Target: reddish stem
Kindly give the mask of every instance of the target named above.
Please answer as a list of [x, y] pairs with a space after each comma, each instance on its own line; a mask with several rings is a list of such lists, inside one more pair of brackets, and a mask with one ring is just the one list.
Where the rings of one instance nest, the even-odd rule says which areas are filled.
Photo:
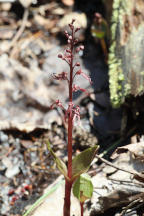
[[81, 216], [83, 216], [83, 212], [84, 210], [83, 205], [84, 207], [84, 202], [80, 202], [81, 212]]
[[[71, 178], [72, 180], [72, 139], [73, 121], [73, 117], [70, 113], [69, 115], [68, 118], [68, 176], [70, 180], [70, 183], [66, 178], [65, 187], [65, 191], [64, 208], [64, 216], [70, 216], [70, 207], [71, 203], [70, 199], [71, 193], [72, 183]], [[72, 38], [70, 46], [71, 56], [71, 60], [69, 65], [70, 69], [70, 73], [69, 88], [69, 102], [72, 103], [72, 98], [73, 94], [72, 90], [73, 78], [73, 56], [74, 38], [74, 34], [72, 29]]]
[[65, 185], [65, 191], [64, 206], [64, 213], [63, 211], [64, 215], [65, 216], [70, 216], [70, 207], [71, 203], [70, 199], [71, 193], [72, 183], [66, 180]]
[[[68, 176], [71, 180], [72, 174], [72, 137], [73, 121], [73, 117], [70, 115], [69, 114], [68, 121]], [[70, 74], [69, 89], [69, 103], [70, 101], [72, 104], [72, 99], [73, 95], [72, 91], [73, 77], [73, 36], [74, 38], [73, 33], [73, 29], [72, 31], [72, 35], [71, 48], [70, 46], [71, 50], [71, 61], [69, 67], [70, 65]]]

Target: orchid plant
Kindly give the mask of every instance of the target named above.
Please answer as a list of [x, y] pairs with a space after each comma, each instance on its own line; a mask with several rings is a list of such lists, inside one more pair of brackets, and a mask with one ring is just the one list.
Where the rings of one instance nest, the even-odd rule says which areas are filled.
[[66, 164], [56, 156], [51, 147], [49, 142], [47, 140], [47, 145], [49, 150], [54, 158], [58, 168], [65, 178], [65, 196], [64, 201], [63, 216], [70, 216], [70, 210], [71, 202], [70, 200], [72, 187], [73, 185], [73, 192], [76, 197], [80, 200], [81, 208], [81, 216], [83, 216], [83, 204], [85, 200], [91, 197], [93, 189], [89, 179], [91, 178], [81, 175], [87, 171], [97, 151], [98, 147], [99, 146], [95, 146], [87, 149], [76, 156], [72, 160], [72, 136], [74, 124], [76, 120], [80, 121], [80, 107], [75, 105], [73, 102], [73, 92], [80, 91], [84, 92], [88, 95], [89, 94], [86, 89], [81, 88], [81, 87], [74, 84], [75, 76], [82, 76], [91, 83], [91, 78], [82, 71], [81, 66], [79, 62], [75, 62], [75, 55], [79, 53], [82, 50], [84, 50], [84, 46], [79, 46], [75, 48], [75, 46], [78, 42], [78, 38], [75, 38], [75, 34], [81, 29], [79, 28], [75, 28], [74, 25], [75, 20], [73, 19], [69, 26], [71, 34], [66, 31], [64, 32], [67, 39], [68, 46], [65, 50], [64, 54], [58, 54], [58, 57], [67, 63], [69, 67], [69, 73], [65, 72], [58, 74], [54, 74], [54, 79], [59, 80], [63, 80], [67, 82], [69, 91], [69, 100], [67, 109], [63, 106], [60, 100], [56, 100], [51, 106], [51, 110], [56, 106], [60, 107], [64, 111], [65, 115], [65, 120], [68, 124], [68, 144], [67, 148], [68, 156], [68, 163], [67, 167]]

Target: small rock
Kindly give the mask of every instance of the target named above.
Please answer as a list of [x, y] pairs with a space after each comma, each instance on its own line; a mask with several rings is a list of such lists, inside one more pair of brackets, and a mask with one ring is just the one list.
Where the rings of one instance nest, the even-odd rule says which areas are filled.
[[44, 117], [44, 123], [46, 123], [47, 124], [49, 129], [51, 128], [51, 124], [55, 122], [59, 125], [62, 125], [62, 120], [57, 111], [56, 110], [52, 110], [48, 112]]
[[4, 133], [1, 131], [0, 132], [0, 141], [3, 142], [7, 142], [8, 140], [8, 136]]
[[5, 175], [7, 178], [12, 178], [16, 175], [19, 174], [20, 170], [19, 168], [19, 164], [16, 164], [10, 167], [6, 170]]

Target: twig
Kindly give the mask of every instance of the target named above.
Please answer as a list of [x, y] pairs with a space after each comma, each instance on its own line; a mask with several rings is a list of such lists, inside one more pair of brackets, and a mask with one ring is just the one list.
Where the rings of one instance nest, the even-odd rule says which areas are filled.
[[118, 170], [120, 170], [128, 173], [134, 175], [138, 175], [138, 173], [137, 172], [129, 171], [125, 169], [118, 167], [105, 159], [98, 155], [95, 156], [95, 157], [103, 162], [109, 166], [110, 166]]
[[137, 198], [139, 199], [134, 200], [126, 206], [122, 212], [121, 212], [119, 216], [124, 216], [128, 209], [130, 209], [130, 207], [131, 207], [137, 203], [141, 201], [141, 198]]
[[[26, 26], [27, 21], [29, 13], [29, 9], [27, 8], [25, 8], [22, 20], [22, 23], [20, 27], [13, 38], [11, 42], [7, 51], [11, 49], [13, 46], [14, 48], [14, 46], [22, 34]], [[11, 53], [13, 51], [12, 49]]]
[[132, 184], [142, 186], [144, 185], [144, 183], [139, 183], [131, 181], [125, 180], [121, 180], [109, 177], [108, 178], [109, 180], [119, 182], [130, 184]]

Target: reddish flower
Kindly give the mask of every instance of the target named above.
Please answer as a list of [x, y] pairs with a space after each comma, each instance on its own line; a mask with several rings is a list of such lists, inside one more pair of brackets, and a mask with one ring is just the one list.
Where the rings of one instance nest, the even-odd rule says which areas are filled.
[[68, 117], [68, 116], [72, 117], [74, 104], [71, 102], [69, 102], [68, 107], [68, 108], [65, 113], [65, 121]]
[[72, 91], [75, 92], [79, 90], [83, 92], [88, 95], [89, 95], [89, 94], [86, 89], [81, 88], [78, 86], [77, 86], [74, 84]]
[[87, 80], [91, 83], [89, 84], [92, 84], [91, 78], [83, 72], [82, 71], [81, 69], [77, 71], [76, 74], [77, 75], [81, 75]]
[[55, 105], [62, 108], [63, 110], [64, 108], [62, 104], [59, 100], [56, 100], [50, 107], [50, 109], [53, 109]]
[[63, 55], [62, 54], [58, 54], [58, 58], [63, 58]]
[[59, 80], [68, 80], [67, 76], [67, 72], [63, 72], [57, 75], [54, 74], [54, 79]]
[[74, 110], [73, 119], [73, 123], [76, 121], [78, 121], [78, 124], [80, 124], [80, 107], [78, 106], [76, 106]]

